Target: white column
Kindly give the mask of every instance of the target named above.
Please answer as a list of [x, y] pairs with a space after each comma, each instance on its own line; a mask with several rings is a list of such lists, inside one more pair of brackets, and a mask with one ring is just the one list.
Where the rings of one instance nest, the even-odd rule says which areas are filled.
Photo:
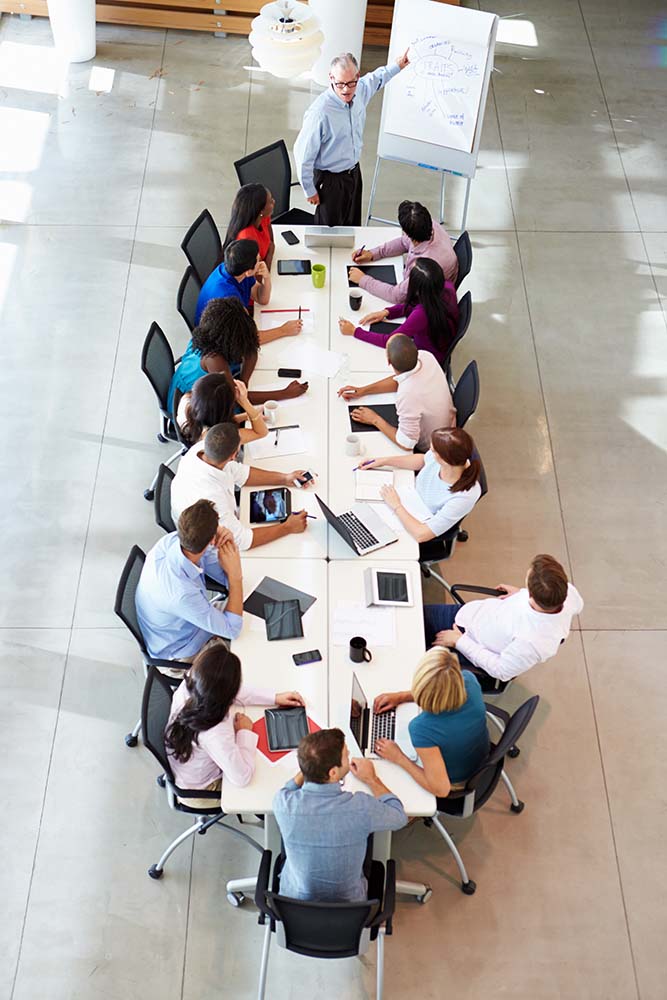
[[363, 43], [363, 37], [366, 14], [367, 0], [310, 0], [310, 6], [318, 19], [324, 36], [324, 42], [320, 56], [312, 71], [312, 79], [323, 86], [327, 86], [329, 81], [328, 77], [330, 61], [337, 55], [343, 52], [351, 52], [360, 63]]
[[96, 54], [96, 41], [95, 0], [49, 0], [48, 6], [50, 22], [56, 49], [67, 61], [77, 63], [92, 60]]

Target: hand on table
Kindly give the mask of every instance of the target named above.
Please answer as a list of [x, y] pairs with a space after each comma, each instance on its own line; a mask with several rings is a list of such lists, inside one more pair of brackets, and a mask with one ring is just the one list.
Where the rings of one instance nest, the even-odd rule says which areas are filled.
[[342, 398], [348, 400], [359, 398], [364, 395], [363, 387], [356, 387], [349, 385], [345, 385], [339, 389], [337, 394], [339, 398]]
[[[368, 407], [362, 406], [361, 407], [357, 407], [351, 411], [351, 418], [355, 421], [377, 427], [379, 416], [375, 411]], [[351, 398], [347, 396], [344, 398]]]
[[253, 722], [248, 716], [241, 712], [237, 712], [234, 717], [234, 726], [235, 734], [241, 730], [252, 730]]
[[455, 625], [450, 629], [441, 631], [436, 634], [433, 644], [447, 648], [455, 648], [457, 641], [463, 634], [459, 628]]
[[399, 705], [403, 703], [403, 697], [401, 692], [385, 692], [376, 696], [373, 705], [373, 710], [375, 714], [379, 714], [395, 708]]
[[349, 271], [349, 280], [355, 284], [359, 284], [360, 280], [364, 277], [364, 272], [357, 267], [352, 267]]
[[300, 382], [296, 380], [292, 380], [284, 389], [275, 392], [275, 399], [289, 399], [298, 397], [307, 392], [309, 386], [309, 382]]
[[351, 255], [354, 262], [358, 264], [363, 264], [371, 262], [373, 259], [372, 251], [363, 249], [361, 250], [354, 250]]
[[295, 691], [287, 691], [276, 693], [275, 698], [276, 705], [286, 707], [290, 707], [305, 706], [305, 702], [302, 695]]
[[363, 326], [369, 325], [386, 319], [389, 310], [382, 310], [377, 312], [369, 313], [360, 319], [360, 325]]
[[295, 336], [301, 333], [303, 326], [303, 320], [299, 319], [284, 322], [280, 327], [283, 336]]
[[393, 740], [381, 738], [375, 741], [374, 749], [380, 758], [387, 760], [394, 763], [400, 763], [401, 759], [405, 756], [403, 752], [397, 744]]
[[376, 772], [372, 761], [367, 758], [353, 758], [350, 762], [350, 770], [352, 774], [364, 783], [368, 784], [376, 779]]
[[342, 335], [347, 336], [353, 336], [356, 328], [353, 323], [343, 318], [339, 318], [339, 329]]
[[302, 533], [306, 530], [307, 524], [307, 514], [305, 510], [297, 512], [292, 512], [284, 522], [287, 528], [289, 533]]
[[385, 503], [395, 512], [401, 505], [401, 500], [396, 490], [393, 486], [383, 485], [380, 489], [381, 496]]

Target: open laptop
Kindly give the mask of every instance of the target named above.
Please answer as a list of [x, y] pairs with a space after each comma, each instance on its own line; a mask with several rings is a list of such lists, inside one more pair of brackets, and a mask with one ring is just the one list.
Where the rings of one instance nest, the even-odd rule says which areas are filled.
[[362, 756], [378, 757], [375, 751], [375, 740], [383, 738], [394, 740], [410, 759], [414, 760], [418, 757], [409, 736], [409, 722], [421, 712], [416, 703], [406, 703], [382, 713], [374, 713], [368, 701], [357, 677], [353, 672], [351, 693], [349, 726]]
[[372, 506], [366, 503], [355, 503], [349, 510], [338, 516], [333, 513], [315, 493], [316, 499], [327, 521], [344, 540], [357, 555], [365, 555], [394, 542], [398, 541], [398, 536], [383, 520], [375, 511]]
[[321, 227], [306, 227], [304, 235], [305, 244], [308, 248], [323, 247], [327, 247], [350, 248], [354, 246], [355, 238], [355, 232], [353, 227], [333, 227], [323, 226]]

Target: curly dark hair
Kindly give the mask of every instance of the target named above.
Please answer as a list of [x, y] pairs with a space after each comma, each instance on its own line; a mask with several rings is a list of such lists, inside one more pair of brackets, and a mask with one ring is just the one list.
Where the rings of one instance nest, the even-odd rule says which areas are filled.
[[192, 346], [203, 357], [214, 354], [223, 356], [230, 365], [241, 364], [246, 356], [256, 353], [259, 349], [259, 338], [256, 324], [237, 296], [211, 299], [202, 313], [199, 324], [192, 333]]

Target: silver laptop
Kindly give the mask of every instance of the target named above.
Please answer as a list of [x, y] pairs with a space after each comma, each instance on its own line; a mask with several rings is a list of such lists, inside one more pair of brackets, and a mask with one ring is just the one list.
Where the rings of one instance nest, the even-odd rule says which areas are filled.
[[362, 503], [356, 503], [347, 511], [340, 515], [335, 515], [315, 493], [318, 503], [327, 521], [346, 542], [357, 555], [365, 555], [385, 546], [398, 541], [398, 536], [383, 520], [376, 512], [370, 504]]
[[321, 247], [350, 248], [354, 246], [355, 240], [355, 232], [353, 228], [349, 227], [331, 227], [324, 226], [320, 227], [306, 227], [304, 235], [305, 246], [309, 248]]
[[349, 727], [362, 756], [377, 757], [375, 750], [375, 743], [378, 738], [393, 739], [410, 759], [414, 760], [418, 757], [409, 735], [409, 722], [421, 712], [416, 703], [405, 703], [387, 711], [376, 714], [370, 706], [356, 674], [352, 673]]

